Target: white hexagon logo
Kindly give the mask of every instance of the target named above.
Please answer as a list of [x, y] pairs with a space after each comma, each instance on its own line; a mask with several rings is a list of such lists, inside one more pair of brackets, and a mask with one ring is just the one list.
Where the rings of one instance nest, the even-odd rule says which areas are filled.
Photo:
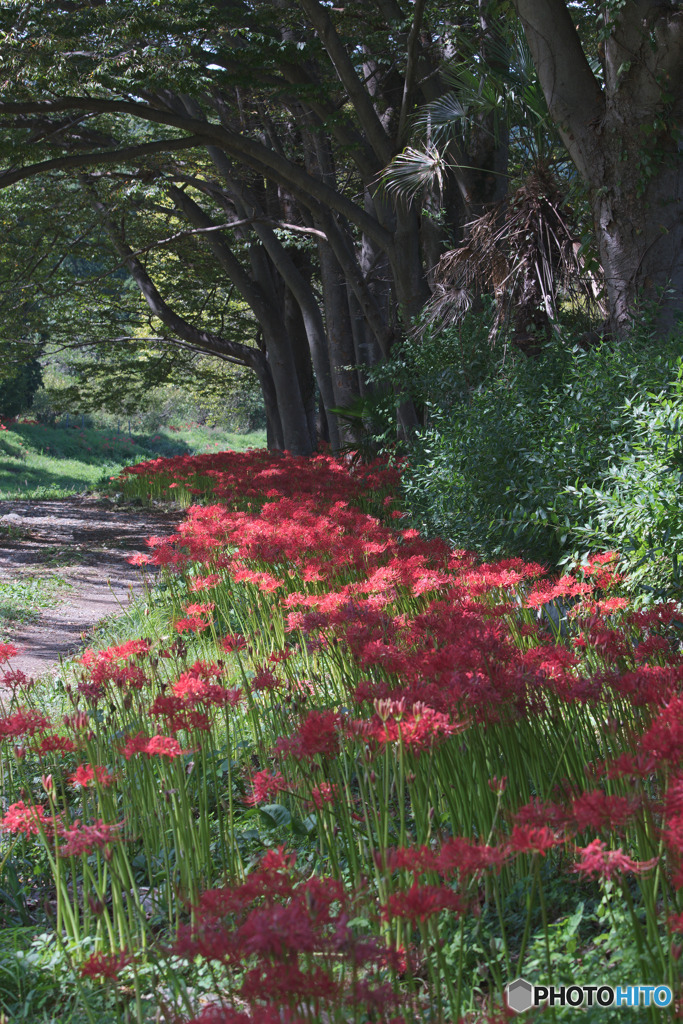
[[527, 1011], [533, 1006], [533, 986], [523, 978], [517, 978], [506, 986], [506, 996], [508, 1007], [515, 1012], [520, 1013]]

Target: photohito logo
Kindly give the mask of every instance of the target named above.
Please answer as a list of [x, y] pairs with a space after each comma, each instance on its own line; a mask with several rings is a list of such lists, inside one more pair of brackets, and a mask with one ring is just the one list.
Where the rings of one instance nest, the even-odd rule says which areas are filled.
[[567, 1006], [579, 1008], [585, 1006], [616, 1007], [648, 1007], [665, 1008], [672, 1003], [672, 990], [666, 985], [619, 985], [615, 986], [599, 985], [577, 985], [561, 986], [533, 985], [521, 977], [506, 985], [506, 996], [508, 1007], [516, 1013], [521, 1013], [545, 1004], [549, 1006]]

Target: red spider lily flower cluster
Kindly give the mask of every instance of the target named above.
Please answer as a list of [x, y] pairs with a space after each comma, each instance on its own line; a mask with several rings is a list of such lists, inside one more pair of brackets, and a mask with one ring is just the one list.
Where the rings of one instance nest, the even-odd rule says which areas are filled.
[[121, 971], [133, 962], [133, 956], [125, 951], [117, 953], [93, 953], [86, 959], [80, 967], [79, 972], [82, 977], [96, 978], [104, 980], [117, 981]]
[[104, 787], [109, 787], [115, 782], [115, 776], [107, 770], [104, 766], [96, 765], [83, 764], [78, 766], [75, 772], [69, 776], [69, 781], [73, 786], [87, 787], [96, 783]]
[[[163, 637], [138, 639], [84, 654], [63, 727], [30, 706], [0, 716], [0, 740], [51, 780], [48, 811], [29, 797], [8, 807], [0, 828], [26, 842], [48, 837], [63, 861], [95, 852], [117, 859], [124, 839], [122, 811], [131, 837], [152, 826], [174, 837], [185, 812], [184, 849], [167, 887], [183, 921], [175, 953], [217, 962], [230, 980], [193, 1019], [201, 1024], [395, 1018], [404, 980], [417, 964], [413, 942], [429, 953], [429, 937], [479, 912], [482, 894], [540, 867], [579, 872], [583, 886], [601, 879], [646, 885], [650, 876], [666, 878], [670, 931], [677, 930], [683, 875], [683, 666], [676, 634], [683, 617], [672, 604], [637, 612], [609, 589], [618, 584], [614, 553], [594, 557], [556, 581], [540, 566], [514, 558], [481, 565], [474, 555], [401, 527], [401, 513], [393, 507], [400, 469], [377, 462], [362, 468], [323, 455], [310, 460], [255, 452], [178, 457], [129, 468], [125, 479], [203, 497], [170, 536], [150, 538], [148, 553], [135, 560], [163, 568], [174, 604]], [[262, 820], [255, 806], [274, 800], [284, 805], [318, 830], [320, 874], [303, 873], [285, 850], [271, 850], [256, 868], [219, 869], [211, 859], [237, 815]], [[129, 953], [96, 954], [85, 975], [110, 979]], [[531, 770], [536, 744], [554, 753], [547, 779]], [[135, 787], [156, 804], [130, 824]], [[636, 845], [644, 818], [660, 859]], [[65, 793], [80, 815], [56, 810]], [[553, 607], [563, 618], [562, 636], [551, 622]], [[360, 914], [368, 924], [361, 936], [352, 923]], [[581, 743], [598, 737], [584, 761]], [[231, 877], [239, 883], [200, 890]], [[0, 645], [0, 662], [13, 654]]]
[[[298, 1005], [316, 1008], [316, 1020], [332, 1009], [385, 1010], [395, 1004], [397, 998], [390, 984], [382, 979], [383, 970], [394, 956], [381, 942], [356, 935], [350, 925], [349, 897], [340, 881], [329, 877], [305, 877], [295, 870], [295, 858], [281, 848], [268, 853], [240, 886], [204, 892], [195, 908], [195, 926], [182, 928], [174, 952], [191, 960], [197, 956], [220, 963], [239, 973], [242, 980], [230, 997], [233, 1005], [207, 1008], [195, 1021], [234, 1019], [234, 1002], [250, 1006], [249, 1020], [269, 1020], [272, 1010], [295, 1012]], [[429, 915], [459, 903], [455, 893], [438, 895], [438, 886], [426, 893], [420, 898], [413, 893], [395, 910], [405, 916], [417, 914]], [[299, 1018], [287, 1016], [278, 1019], [294, 1020]]]
[[150, 738], [139, 732], [134, 736], [129, 737], [126, 742], [120, 749], [126, 760], [138, 754], [144, 754], [150, 757], [158, 755], [171, 759], [177, 758], [188, 752], [182, 749], [178, 740], [174, 737], [157, 734]]

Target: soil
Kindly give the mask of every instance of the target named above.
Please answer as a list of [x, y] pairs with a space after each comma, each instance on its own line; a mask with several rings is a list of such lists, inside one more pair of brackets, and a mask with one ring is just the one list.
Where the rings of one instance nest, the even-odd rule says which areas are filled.
[[[105, 618], [121, 612], [143, 590], [143, 572], [126, 560], [135, 552], [147, 550], [146, 540], [148, 536], [171, 534], [183, 515], [180, 510], [123, 506], [112, 499], [79, 496], [61, 500], [23, 500], [0, 501], [0, 582], [15, 581], [29, 577], [44, 579], [54, 578], [54, 606], [37, 610], [35, 619], [29, 623], [10, 622], [4, 630], [5, 636], [19, 649], [19, 655], [11, 660], [11, 666], [35, 677], [57, 672], [60, 658], [68, 658], [80, 649], [95, 626]], [[144, 574], [149, 581], [149, 568]]]

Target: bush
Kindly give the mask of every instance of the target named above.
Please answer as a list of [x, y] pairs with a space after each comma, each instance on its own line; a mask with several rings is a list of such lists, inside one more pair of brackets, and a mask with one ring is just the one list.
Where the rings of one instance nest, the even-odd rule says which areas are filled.
[[630, 579], [646, 596], [683, 601], [683, 403], [683, 360], [679, 360], [677, 377], [659, 393], [624, 403], [630, 422], [631, 447], [608, 470], [600, 486], [571, 489], [570, 493], [586, 521], [572, 529], [572, 535], [582, 547], [619, 549]]
[[[577, 544], [586, 548], [612, 546], [619, 531], [608, 528], [606, 512], [598, 528], [597, 493], [623, 459], [636, 459], [629, 463], [634, 495], [638, 446], [646, 428], [634, 413], [653, 392], [661, 392], [676, 374], [676, 359], [682, 350], [681, 336], [655, 341], [645, 327], [632, 340], [585, 349], [579, 345], [577, 327], [562, 327], [556, 340], [534, 359], [510, 352], [484, 356], [481, 340], [487, 336], [485, 316], [469, 317], [469, 323], [419, 344], [410, 341], [395, 359], [399, 377], [410, 380], [410, 393], [424, 404], [424, 427], [409, 446], [405, 486], [413, 518], [420, 528], [445, 537], [458, 546], [476, 549], [489, 557], [519, 554], [553, 564], [570, 555]], [[454, 362], [435, 374], [420, 374], [420, 366], [440, 366], [445, 356]], [[661, 487], [653, 472], [641, 486]], [[671, 430], [671, 410], [664, 417]], [[643, 554], [641, 541], [635, 549]], [[383, 371], [393, 373], [392, 364]]]

